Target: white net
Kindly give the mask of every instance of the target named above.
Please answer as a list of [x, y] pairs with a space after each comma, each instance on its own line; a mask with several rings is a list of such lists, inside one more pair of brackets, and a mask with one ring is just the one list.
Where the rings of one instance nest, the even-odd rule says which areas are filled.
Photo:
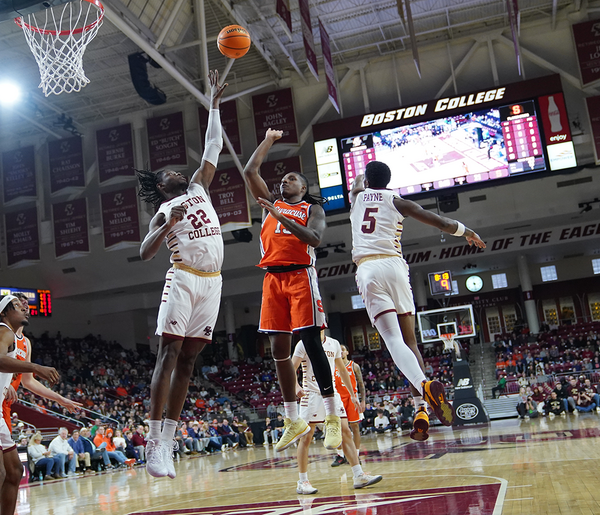
[[83, 70], [83, 55], [88, 44], [96, 35], [103, 21], [104, 9], [99, 0], [76, 0], [69, 3], [15, 19], [16, 23], [23, 28], [27, 41], [39, 67], [41, 81], [39, 86], [47, 97], [51, 94], [78, 92], [90, 82]]
[[450, 351], [454, 350], [454, 334], [442, 334], [440, 336], [444, 344], [444, 351]]

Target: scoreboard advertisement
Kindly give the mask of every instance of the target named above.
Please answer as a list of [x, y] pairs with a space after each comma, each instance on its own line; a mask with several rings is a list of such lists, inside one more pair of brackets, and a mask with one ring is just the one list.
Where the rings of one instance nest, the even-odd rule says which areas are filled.
[[27, 296], [29, 304], [30, 314], [32, 316], [51, 316], [52, 312], [52, 299], [50, 290], [32, 289], [9, 287], [0, 287], [0, 295], [13, 295], [16, 293], [21, 293]]
[[389, 187], [403, 196], [427, 196], [455, 191], [467, 186], [476, 187], [505, 183], [517, 177], [534, 178], [540, 172], [551, 172], [577, 166], [559, 75], [546, 77], [453, 97], [442, 98], [421, 104], [324, 123], [313, 126], [316, 161], [321, 193], [330, 202], [324, 206], [326, 211], [340, 211], [349, 208], [348, 192], [356, 176], [363, 173], [367, 164], [374, 159], [385, 163], [391, 168], [392, 176]]

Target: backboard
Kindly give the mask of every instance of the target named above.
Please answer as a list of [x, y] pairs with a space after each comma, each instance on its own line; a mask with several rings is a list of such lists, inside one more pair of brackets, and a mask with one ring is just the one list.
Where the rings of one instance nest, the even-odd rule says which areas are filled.
[[428, 343], [441, 341], [441, 334], [453, 334], [455, 339], [475, 337], [476, 333], [472, 305], [457, 306], [425, 311], [417, 312], [418, 325], [422, 343]]

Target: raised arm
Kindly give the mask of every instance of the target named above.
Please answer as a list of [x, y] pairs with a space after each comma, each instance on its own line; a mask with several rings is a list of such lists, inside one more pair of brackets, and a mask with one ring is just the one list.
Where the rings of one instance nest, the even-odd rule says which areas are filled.
[[224, 91], [228, 84], [219, 85], [218, 80], [218, 70], [209, 71], [209, 80], [211, 91], [211, 102], [205, 138], [204, 152], [200, 166], [193, 175], [190, 182], [201, 184], [207, 191], [212, 181], [216, 170], [218, 161], [218, 157], [222, 149], [223, 144], [219, 105]]
[[486, 244], [481, 239], [477, 233], [470, 229], [464, 226], [461, 222], [444, 217], [423, 209], [420, 205], [412, 201], [400, 198], [394, 198], [394, 204], [397, 210], [405, 217], [411, 217], [420, 222], [437, 228], [444, 232], [451, 234], [458, 237], [464, 236], [470, 245], [474, 245], [479, 248], [485, 248]]
[[52, 384], [58, 382], [59, 376], [58, 372], [53, 368], [15, 359], [8, 356], [8, 350], [12, 347], [14, 340], [14, 333], [9, 329], [5, 327], [0, 327], [0, 372], [5, 373], [33, 373], [45, 380], [47, 380]]
[[159, 212], [152, 219], [149, 226], [149, 230], [140, 247], [140, 257], [145, 261], [152, 259], [158, 252], [165, 238], [173, 226], [185, 216], [186, 208], [180, 205], [175, 206], [171, 209], [168, 221], [164, 214]]
[[361, 192], [365, 190], [364, 181], [364, 175], [361, 174], [356, 177], [353, 184], [350, 193], [349, 191], [350, 201], [353, 206], [357, 195]]
[[249, 160], [244, 169], [243, 174], [244, 179], [247, 186], [254, 199], [258, 201], [259, 197], [273, 202], [274, 198], [273, 194], [269, 191], [266, 183], [259, 173], [261, 164], [263, 163], [273, 143], [282, 137], [284, 131], [268, 129], [264, 139], [257, 148]]

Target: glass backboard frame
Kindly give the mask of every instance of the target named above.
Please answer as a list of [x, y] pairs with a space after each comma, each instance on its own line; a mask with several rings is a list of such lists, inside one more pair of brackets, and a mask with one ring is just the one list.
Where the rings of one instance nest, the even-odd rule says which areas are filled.
[[473, 306], [470, 304], [417, 312], [417, 321], [422, 343], [430, 343], [442, 341], [441, 334], [454, 334], [456, 339], [470, 338], [476, 336], [476, 330], [473, 311]]

